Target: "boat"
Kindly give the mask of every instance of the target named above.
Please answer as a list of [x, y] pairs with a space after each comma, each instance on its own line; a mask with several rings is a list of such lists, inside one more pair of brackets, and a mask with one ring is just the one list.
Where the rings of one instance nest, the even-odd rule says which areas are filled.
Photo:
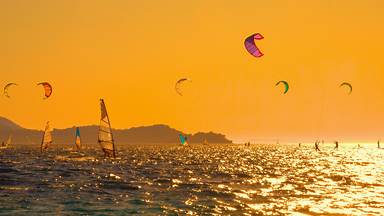
[[187, 146], [188, 145], [187, 138], [188, 137], [181, 135], [183, 134], [179, 134], [179, 139], [182, 146]]
[[99, 128], [98, 138], [98, 142], [103, 151], [105, 156], [107, 157], [111, 157], [116, 158], [116, 152], [112, 131], [110, 121], [105, 104], [103, 99], [100, 99], [101, 116]]
[[81, 149], [81, 140], [79, 127], [76, 127], [76, 133], [75, 144], [78, 151], [82, 150]]
[[41, 152], [42, 152], [48, 149], [49, 147], [52, 143], [52, 135], [51, 133], [52, 131], [49, 124], [49, 120], [46, 124], [46, 125], [43, 135], [41, 145]]
[[6, 142], [2, 142], [1, 147], [0, 145], [0, 149], [5, 149], [9, 148], [10, 144], [11, 146], [12, 139], [12, 135], [10, 135], [7, 140]]

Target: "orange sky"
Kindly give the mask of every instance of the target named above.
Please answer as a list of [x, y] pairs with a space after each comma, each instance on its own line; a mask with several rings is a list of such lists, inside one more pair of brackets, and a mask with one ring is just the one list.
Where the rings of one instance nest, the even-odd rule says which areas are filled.
[[[7, 117], [28, 128], [43, 128], [46, 120], [50, 120], [54, 127], [61, 128], [86, 124], [97, 124], [99, 117], [99, 97], [105, 98], [113, 127], [120, 128], [161, 123], [189, 132], [213, 130], [227, 134], [229, 138], [237, 140], [285, 139], [311, 137], [351, 139], [384, 137], [384, 84], [383, 38], [384, 1], [380, 0], [284, 0], [278, 1], [244, 0], [240, 1], [208, 0], [182, 1], [178, 0], [106, 1], [37, 0], [33, 1], [5, 0], [0, 2], [0, 82], [2, 86], [9, 82], [17, 82], [19, 86], [11, 90], [12, 100], [0, 97], [0, 115]], [[257, 43], [266, 55], [258, 59], [248, 55], [243, 46], [243, 40], [249, 35], [256, 32], [262, 33], [265, 39]], [[182, 98], [174, 92], [174, 82], [182, 76], [193, 79]], [[48, 100], [42, 100], [43, 92], [35, 83], [48, 80], [54, 87], [53, 96]], [[282, 78], [292, 85], [287, 95], [281, 95], [282, 89], [273, 85]], [[354, 87], [354, 91], [349, 97], [345, 90], [337, 87], [342, 81], [349, 81]]]

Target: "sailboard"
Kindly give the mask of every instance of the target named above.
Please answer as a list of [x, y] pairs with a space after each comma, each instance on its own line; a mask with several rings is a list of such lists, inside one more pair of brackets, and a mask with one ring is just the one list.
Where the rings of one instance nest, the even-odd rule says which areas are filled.
[[101, 117], [100, 121], [98, 137], [98, 141], [106, 157], [111, 157], [116, 158], [116, 150], [115, 148], [113, 136], [110, 122], [106, 107], [103, 99], [100, 99]]
[[41, 145], [41, 152], [42, 152], [48, 149], [48, 148], [52, 143], [52, 135], [51, 133], [52, 131], [49, 124], [49, 120], [46, 124], [46, 125], [43, 135]]
[[79, 127], [76, 127], [76, 134], [75, 143], [77, 150], [81, 150], [81, 142], [80, 131]]
[[208, 145], [208, 143], [207, 139], [204, 139], [203, 144], [204, 145]]
[[188, 145], [187, 138], [188, 137], [186, 137], [181, 134], [179, 134], [179, 139], [182, 146], [184, 146]]
[[7, 141], [1, 143], [0, 149], [4, 149], [8, 148], [11, 144], [12, 140], [12, 135], [10, 135], [7, 140]]
[[12, 141], [12, 135], [9, 135], [8, 140], [7, 138], [6, 146], [9, 147], [11, 145]]

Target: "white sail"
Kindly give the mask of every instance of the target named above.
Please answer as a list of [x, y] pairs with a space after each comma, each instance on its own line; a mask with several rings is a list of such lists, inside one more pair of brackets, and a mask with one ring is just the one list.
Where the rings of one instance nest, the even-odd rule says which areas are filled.
[[3, 141], [0, 146], [0, 149], [4, 149], [8, 148], [11, 143], [12, 137], [11, 135], [9, 136], [7, 141]]
[[45, 128], [42, 140], [41, 147], [41, 152], [42, 152], [47, 149], [48, 149], [48, 148], [52, 142], [52, 137], [51, 133], [52, 131], [49, 125], [49, 121], [48, 121]]
[[80, 131], [78, 127], [76, 127], [76, 136], [75, 143], [77, 150], [80, 150], [81, 148], [81, 142]]
[[102, 149], [106, 156], [111, 157], [115, 157], [115, 149], [113, 136], [107, 111], [103, 99], [100, 99], [101, 111], [101, 118], [100, 122], [99, 129], [98, 141]]
[[6, 141], [6, 145], [8, 148], [11, 144], [12, 140], [12, 136], [11, 134], [8, 138], [7, 143]]
[[204, 139], [203, 144], [205, 145], [209, 144], [208, 143], [207, 139]]

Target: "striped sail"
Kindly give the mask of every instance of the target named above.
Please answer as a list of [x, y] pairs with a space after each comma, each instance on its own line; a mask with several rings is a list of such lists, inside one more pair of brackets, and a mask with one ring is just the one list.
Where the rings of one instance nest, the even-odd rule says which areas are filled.
[[115, 149], [113, 136], [111, 128], [110, 123], [109, 117], [106, 109], [105, 104], [103, 99], [100, 99], [101, 111], [101, 118], [100, 122], [99, 129], [98, 141], [105, 155], [105, 156], [112, 157], [116, 157], [115, 153]]
[[43, 136], [41, 146], [41, 152], [42, 152], [47, 149], [48, 149], [48, 148], [52, 142], [52, 137], [51, 133], [52, 131], [49, 124], [49, 120], [46, 124], [46, 125]]
[[76, 127], [76, 137], [75, 142], [77, 150], [80, 150], [81, 148], [81, 142], [80, 131], [78, 127]]
[[185, 137], [181, 134], [179, 134], [179, 138], [181, 145], [188, 145], [187, 141], [187, 137]]

